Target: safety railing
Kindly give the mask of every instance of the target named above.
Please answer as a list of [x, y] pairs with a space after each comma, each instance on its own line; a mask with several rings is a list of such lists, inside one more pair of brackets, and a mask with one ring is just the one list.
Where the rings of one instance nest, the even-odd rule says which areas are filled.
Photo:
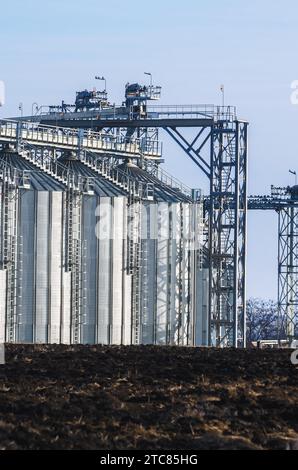
[[4, 160], [0, 159], [0, 183], [2, 182], [7, 183], [15, 187], [27, 189], [30, 189], [31, 185], [30, 171], [26, 170], [21, 170], [16, 168], [9, 164]]
[[118, 168], [111, 160], [107, 159], [104, 160], [99, 158], [95, 158], [94, 154], [90, 152], [81, 152], [80, 157], [80, 161], [90, 168], [94, 170], [106, 179], [117, 186], [122, 189], [130, 195], [142, 199], [153, 199], [152, 189], [148, 188], [148, 184], [139, 181], [128, 174], [124, 171]]
[[167, 186], [171, 187], [171, 188], [179, 191], [190, 198], [192, 198], [192, 193], [193, 195], [192, 189], [183, 183], [178, 179], [170, 174], [165, 170], [160, 167], [151, 170], [150, 173], [153, 177], [154, 176], [160, 181]]
[[178, 118], [204, 118], [218, 120], [222, 119], [229, 120], [236, 120], [236, 106], [218, 106], [210, 104], [195, 104], [191, 105], [183, 104], [181, 105], [155, 105], [147, 107], [148, 116], [155, 119], [167, 117]]
[[[122, 136], [114, 136], [108, 133], [96, 132], [88, 130], [76, 129], [72, 129], [42, 125], [32, 122], [28, 122], [5, 120], [0, 121], [0, 140], [27, 141], [32, 144], [37, 145], [42, 145], [53, 146], [59, 148], [75, 149], [79, 147], [87, 150], [99, 152], [114, 153], [124, 155], [138, 156], [140, 153], [140, 143], [139, 138], [129, 142]], [[159, 156], [158, 145], [152, 149], [155, 156]], [[145, 149], [145, 155], [149, 155], [148, 149]]]
[[[93, 182], [94, 178], [80, 175], [63, 165], [54, 158], [50, 156], [39, 155], [34, 146], [32, 146], [26, 142], [21, 142], [18, 151], [21, 157], [30, 162], [45, 173], [64, 185], [69, 189], [71, 189], [85, 193], [91, 194], [93, 191]], [[29, 169], [28, 173], [30, 173]]]

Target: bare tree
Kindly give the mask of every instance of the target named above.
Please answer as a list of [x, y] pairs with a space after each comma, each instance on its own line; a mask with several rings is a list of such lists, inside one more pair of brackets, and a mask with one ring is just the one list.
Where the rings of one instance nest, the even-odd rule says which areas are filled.
[[247, 338], [248, 342], [261, 340], [264, 339], [278, 339], [278, 308], [277, 303], [272, 300], [268, 300], [255, 298], [252, 298], [247, 301]]

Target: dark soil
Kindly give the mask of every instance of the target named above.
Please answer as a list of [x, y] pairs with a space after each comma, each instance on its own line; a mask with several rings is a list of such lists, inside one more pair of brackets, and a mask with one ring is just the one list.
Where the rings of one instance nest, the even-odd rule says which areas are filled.
[[226, 350], [148, 346], [134, 347], [7, 345], [6, 350], [6, 365], [0, 365], [0, 449], [169, 449], [173, 450], [198, 449], [281, 449], [298, 447], [298, 369], [290, 363], [290, 350]]

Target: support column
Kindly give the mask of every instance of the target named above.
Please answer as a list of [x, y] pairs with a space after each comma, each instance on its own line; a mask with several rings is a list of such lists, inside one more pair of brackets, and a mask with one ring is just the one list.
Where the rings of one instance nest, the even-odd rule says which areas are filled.
[[290, 341], [298, 337], [298, 207], [293, 204], [289, 207], [285, 207], [279, 211], [278, 230], [278, 296], [279, 318], [279, 339], [287, 338]]
[[238, 347], [245, 347], [245, 324], [246, 320], [245, 309], [245, 273], [246, 239], [247, 197], [247, 123], [236, 121], [221, 121], [213, 124], [211, 140], [211, 176], [210, 180], [209, 247], [210, 266], [209, 271], [210, 280], [209, 287], [209, 342], [210, 346], [225, 347], [231, 346]]

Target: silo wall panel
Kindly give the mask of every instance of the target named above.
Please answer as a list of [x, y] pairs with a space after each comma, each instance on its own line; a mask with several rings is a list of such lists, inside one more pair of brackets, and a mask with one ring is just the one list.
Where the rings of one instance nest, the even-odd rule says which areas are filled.
[[181, 221], [182, 215], [179, 204], [172, 203], [170, 206], [170, 219], [169, 242], [169, 257], [170, 275], [169, 284], [170, 306], [170, 318], [169, 325], [168, 344], [179, 344], [180, 337], [181, 307], [181, 228]]
[[114, 204], [113, 219], [113, 237], [112, 244], [113, 248], [112, 255], [113, 264], [112, 273], [112, 336], [111, 340], [112, 344], [121, 344], [122, 338], [122, 320], [123, 298], [123, 269], [124, 265], [123, 260], [124, 256], [123, 247], [124, 243], [123, 222], [124, 203], [125, 199], [122, 197], [118, 197], [113, 200]]
[[182, 312], [181, 335], [181, 345], [189, 345], [191, 340], [191, 327], [192, 329], [190, 310], [191, 306], [190, 291], [190, 271], [191, 267], [190, 262], [191, 257], [190, 246], [190, 212], [192, 209], [192, 205], [188, 204], [183, 204], [183, 233], [181, 234], [182, 240], [183, 251], [182, 268], [182, 272], [181, 276], [182, 280], [181, 307]]
[[30, 190], [21, 192], [20, 200], [19, 223], [19, 232], [22, 242], [22, 248], [19, 256], [21, 257], [22, 271], [20, 287], [21, 299], [18, 311], [19, 324], [18, 327], [18, 342], [30, 343], [34, 341], [35, 321], [35, 281], [36, 275], [35, 270], [35, 266], [36, 218], [36, 212], [37, 192]]
[[83, 222], [82, 237], [83, 243], [82, 258], [83, 275], [82, 273], [83, 285], [83, 322], [81, 331], [82, 333], [82, 343], [87, 344], [95, 344], [96, 326], [97, 294], [97, 260], [98, 256], [97, 251], [97, 240], [95, 231], [97, 199], [95, 196], [84, 196], [83, 203]]
[[112, 286], [111, 279], [112, 273], [111, 269], [112, 243], [111, 239], [112, 235], [112, 199], [108, 197], [103, 197], [98, 200], [99, 202], [96, 211], [97, 219], [96, 232], [98, 256], [97, 263], [97, 342], [100, 344], [109, 344], [110, 340], [110, 324], [111, 308]]
[[157, 287], [156, 302], [156, 344], [166, 344], [167, 336], [167, 325], [169, 305], [168, 291], [169, 285], [169, 274], [171, 267], [169, 264], [169, 208], [167, 203], [158, 203], [158, 228], [157, 251], [157, 262], [156, 283]]
[[51, 202], [50, 213], [51, 220], [50, 233], [50, 283], [49, 287], [50, 295], [50, 314], [49, 337], [49, 343], [61, 343], [61, 331], [62, 287], [62, 260], [63, 238], [62, 216], [63, 208], [63, 196], [62, 192], [52, 192], [50, 195]]
[[191, 227], [193, 238], [193, 242], [191, 254], [191, 263], [192, 269], [191, 284], [191, 312], [193, 319], [193, 329], [192, 327], [193, 336], [192, 343], [197, 346], [208, 346], [208, 336], [209, 322], [208, 315], [209, 293], [209, 269], [207, 263], [202, 260], [203, 238], [203, 230], [204, 224], [203, 217], [202, 204], [199, 202], [192, 206], [191, 223]]
[[50, 224], [49, 217], [49, 202], [50, 192], [40, 191], [37, 194], [36, 219], [36, 264], [35, 281], [36, 291], [35, 298], [36, 308], [35, 341], [38, 343], [44, 343], [48, 342], [48, 323], [49, 287], [48, 289], [49, 273], [49, 228]]
[[209, 271], [206, 267], [198, 271], [196, 287], [197, 291], [196, 308], [195, 335], [195, 346], [208, 346], [208, 330], [209, 326], [208, 317], [208, 307], [209, 301], [208, 297], [209, 293]]
[[0, 343], [4, 343], [5, 342], [6, 320], [6, 286], [7, 274], [6, 270], [0, 270]]
[[196, 328], [197, 306], [197, 278], [200, 267], [200, 262], [202, 245], [201, 244], [202, 240], [201, 236], [202, 224], [200, 207], [200, 203], [192, 203], [189, 208], [189, 230], [188, 235], [189, 241], [188, 246], [189, 244], [189, 315], [188, 344], [194, 346], [196, 339]]
[[131, 275], [127, 274], [124, 274], [123, 285], [124, 289], [123, 296], [123, 302], [124, 308], [123, 313], [122, 336], [122, 344], [127, 345], [131, 344], [132, 338], [131, 332], [132, 324], [131, 318], [132, 306], [132, 282]]
[[158, 222], [158, 208], [156, 203], [148, 203], [144, 205], [144, 217], [146, 220], [143, 225], [145, 226], [142, 235], [145, 239], [146, 243], [146, 248], [145, 253], [147, 260], [144, 264], [146, 268], [143, 272], [143, 279], [142, 281], [143, 285], [147, 284], [146, 291], [147, 289], [147, 303], [146, 310], [143, 315], [142, 336], [142, 344], [153, 344], [155, 340], [156, 312], [157, 287], [156, 283], [157, 279], [156, 272], [157, 274], [157, 265], [156, 261], [157, 255], [157, 236], [158, 232], [157, 228]]
[[71, 340], [71, 272], [67, 272], [63, 270], [62, 277], [62, 310], [61, 333], [61, 340], [63, 344], [70, 344]]
[[143, 316], [142, 339], [143, 344], [153, 344], [155, 340], [155, 329], [156, 307], [156, 278], [157, 280], [156, 271], [156, 248], [157, 244], [156, 240], [148, 240], [147, 249], [148, 256], [147, 267], [147, 280], [148, 288], [147, 286], [148, 303], [146, 311], [146, 315]]

